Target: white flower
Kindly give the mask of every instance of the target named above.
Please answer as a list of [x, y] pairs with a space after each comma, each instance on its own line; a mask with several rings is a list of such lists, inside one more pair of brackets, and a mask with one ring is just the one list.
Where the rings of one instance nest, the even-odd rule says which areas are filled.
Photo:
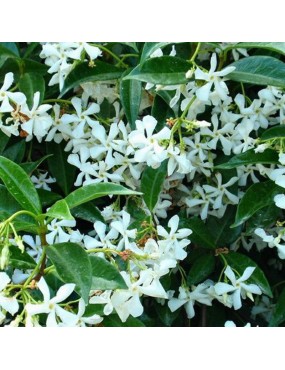
[[234, 273], [230, 266], [227, 266], [224, 273], [229, 280], [230, 280], [231, 284], [226, 283], [222, 282], [218, 282], [214, 287], [217, 294], [222, 295], [232, 292], [232, 296], [233, 304], [234, 309], [237, 310], [242, 307], [241, 298], [246, 299], [244, 298], [249, 297], [253, 302], [253, 298], [252, 294], [262, 294], [261, 289], [255, 284], [245, 284], [244, 282], [251, 276], [255, 269], [255, 267], [247, 267], [241, 277], [237, 279], [236, 278]]
[[195, 78], [199, 80], [203, 80], [207, 82], [206, 84], [201, 87], [197, 89], [196, 94], [197, 98], [202, 101], [208, 101], [211, 89], [213, 84], [216, 91], [221, 99], [223, 100], [227, 99], [228, 89], [225, 83], [221, 78], [234, 71], [236, 67], [227, 67], [220, 71], [215, 72], [217, 65], [217, 58], [215, 52], [211, 58], [210, 64], [211, 64], [209, 72], [203, 72], [198, 66], [195, 72]]
[[97, 314], [88, 317], [84, 317], [84, 315], [86, 307], [84, 300], [80, 298], [78, 307], [78, 311], [77, 314], [72, 314], [67, 316], [63, 322], [58, 325], [58, 326], [79, 327], [86, 327], [86, 323], [88, 325], [97, 325], [104, 319]]
[[12, 72], [8, 72], [5, 76], [3, 85], [0, 90], [0, 100], [1, 104], [0, 111], [1, 113], [5, 113], [14, 111], [14, 107], [10, 104], [10, 100], [18, 105], [22, 105], [26, 102], [26, 98], [24, 94], [20, 92], [11, 92], [7, 91], [11, 86], [13, 83], [14, 77]]
[[34, 176], [36, 175], [31, 176], [31, 179], [35, 186], [35, 188], [41, 188], [50, 191], [51, 189], [47, 184], [53, 183], [56, 182], [56, 179], [51, 177], [46, 177], [48, 176], [48, 172], [44, 172], [46, 173], [40, 173], [39, 177]]
[[128, 228], [130, 224], [130, 214], [123, 210], [122, 212], [122, 216], [121, 220], [118, 220], [111, 222], [110, 226], [111, 228], [116, 230], [118, 233], [122, 235], [122, 238], [117, 245], [116, 249], [120, 250], [125, 249], [129, 249], [135, 252], [136, 253], [141, 253], [141, 251], [137, 248], [135, 243], [134, 242], [130, 242], [129, 238], [131, 239], [135, 239], [136, 237], [137, 229], [134, 229], [128, 230]]
[[67, 52], [67, 56], [70, 58], [79, 60], [81, 59], [81, 55], [83, 50], [87, 53], [91, 60], [93, 60], [97, 58], [102, 55], [102, 53], [100, 49], [98, 47], [90, 45], [86, 42], [81, 42], [77, 43], [74, 43], [73, 47], [76, 49]]
[[76, 284], [65, 284], [60, 287], [55, 297], [50, 298], [50, 293], [49, 288], [43, 277], [42, 277], [37, 284], [37, 286], [43, 295], [44, 300], [43, 303], [35, 304], [28, 303], [25, 307], [28, 316], [32, 316], [44, 313], [48, 314], [46, 324], [47, 327], [53, 326], [58, 326], [57, 316], [64, 322], [70, 322], [70, 320], [74, 320], [73, 318], [73, 314], [63, 309], [58, 303], [63, 302], [74, 290]]
[[70, 234], [66, 232], [63, 228], [66, 227], [73, 227], [77, 224], [75, 220], [62, 220], [58, 221], [57, 219], [53, 219], [50, 224], [47, 225], [47, 228], [50, 232], [46, 235], [46, 239], [47, 243], [51, 245], [55, 243], [67, 242], [70, 240], [71, 236]]
[[[14, 315], [19, 309], [19, 304], [16, 298], [14, 297], [10, 297], [8, 296], [3, 292], [11, 280], [8, 275], [4, 272], [0, 272], [0, 308], [8, 312], [12, 315]], [[4, 313], [0, 311], [0, 323], [5, 319], [5, 315]]]
[[280, 208], [285, 209], [285, 195], [283, 194], [279, 194], [275, 196], [274, 199], [275, 205]]
[[[232, 321], [229, 320], [225, 322], [224, 327], [236, 327], [236, 324]], [[250, 323], [246, 323], [248, 324], [244, 325], [244, 327], [251, 327], [251, 324]]]

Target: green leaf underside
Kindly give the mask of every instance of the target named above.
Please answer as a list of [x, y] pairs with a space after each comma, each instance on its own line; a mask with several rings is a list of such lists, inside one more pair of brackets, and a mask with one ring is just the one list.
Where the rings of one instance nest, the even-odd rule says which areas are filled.
[[245, 58], [243, 58], [229, 65], [237, 67], [234, 71], [227, 75], [227, 79], [228, 78], [234, 81], [249, 83], [259, 85], [268, 85], [280, 87], [285, 87], [285, 63], [275, 58], [268, 56], [252, 56]]
[[66, 283], [76, 283], [75, 291], [84, 299], [87, 304], [92, 281], [92, 269], [90, 260], [87, 254], [84, 250], [79, 244], [73, 243], [67, 242], [69, 243], [60, 243], [52, 245], [46, 247], [46, 252], [48, 257], [54, 265], [57, 272], [60, 278]]
[[249, 187], [238, 205], [237, 211], [234, 224], [230, 227], [235, 227], [240, 225], [246, 221], [259, 210], [267, 206], [274, 204], [274, 197], [278, 194], [283, 193], [283, 189], [270, 180], [268, 181], [254, 184]]
[[65, 80], [63, 88], [61, 92], [60, 97], [61, 97], [65, 94], [71, 89], [85, 82], [105, 81], [114, 80], [120, 78], [123, 72], [122, 70], [118, 68], [113, 65], [97, 60], [95, 62], [95, 66], [91, 67], [86, 63], [81, 63], [76, 66], [68, 75]]
[[[260, 138], [263, 141], [265, 141], [280, 138], [284, 139], [285, 137], [285, 126], [283, 125], [278, 125], [280, 126], [275, 126], [268, 129], [269, 130], [264, 131]], [[277, 153], [276, 154], [277, 156]]]
[[167, 85], [182, 84], [187, 83], [186, 72], [192, 67], [189, 63], [183, 59], [175, 57], [163, 56], [164, 57], [153, 58], [146, 60], [143, 64], [138, 66], [128, 75], [123, 78], [126, 79], [134, 79], [155, 84]]
[[275, 327], [279, 325], [285, 321], [285, 288], [284, 288], [281, 293], [279, 297], [275, 307], [270, 321], [269, 324], [270, 327]]
[[95, 256], [89, 256], [92, 268], [92, 279], [91, 290], [103, 290], [124, 289], [128, 289], [127, 285], [119, 272], [117, 268], [116, 268], [109, 262], [99, 257]]
[[76, 190], [69, 194], [65, 199], [70, 209], [92, 200], [105, 196], [110, 195], [140, 195], [141, 193], [130, 190], [122, 186], [117, 184], [107, 183], [100, 183], [94, 184], [87, 185]]
[[19, 166], [8, 159], [4, 157], [0, 157], [0, 176], [5, 185], [10, 193], [22, 207], [24, 209], [36, 214], [41, 214], [41, 206], [39, 197], [37, 192], [34, 186], [29, 177], [23, 169]]
[[161, 192], [163, 185], [167, 172], [167, 159], [158, 168], [154, 169], [151, 167], [147, 167], [143, 172], [141, 182], [141, 190], [143, 194], [143, 198], [146, 204], [150, 211], [153, 211], [158, 200], [160, 192]]
[[196, 217], [185, 219], [181, 219], [179, 224], [179, 228], [190, 228], [192, 231], [192, 233], [189, 237], [191, 241], [191, 245], [195, 244], [200, 247], [210, 249], [215, 249], [216, 247], [214, 242], [213, 241], [214, 239], [204, 222], [197, 217]]
[[264, 152], [260, 153], [255, 153], [253, 148], [243, 153], [234, 156], [227, 162], [214, 167], [217, 169], [230, 169], [238, 167], [243, 165], [245, 166], [247, 165], [260, 163], [265, 164], [274, 164], [278, 163], [278, 155], [276, 151], [271, 149], [266, 149]]
[[214, 270], [215, 266], [215, 257], [211, 254], [206, 254], [196, 259], [193, 265], [190, 269], [187, 279], [187, 283], [190, 285], [194, 285], [201, 282], [207, 278]]
[[238, 43], [232, 46], [230, 46], [231, 49], [240, 48], [244, 48], [248, 49], [255, 48], [264, 49], [274, 51], [279, 53], [285, 55], [285, 42], [240, 42], [242, 43]]
[[230, 267], [236, 270], [241, 276], [247, 267], [256, 267], [253, 273], [250, 277], [245, 283], [252, 283], [258, 285], [263, 292], [263, 293], [267, 295], [271, 298], [273, 297], [271, 289], [269, 284], [262, 270], [258, 267], [256, 263], [248, 257], [242, 254], [235, 252], [230, 251], [229, 253], [224, 255]]

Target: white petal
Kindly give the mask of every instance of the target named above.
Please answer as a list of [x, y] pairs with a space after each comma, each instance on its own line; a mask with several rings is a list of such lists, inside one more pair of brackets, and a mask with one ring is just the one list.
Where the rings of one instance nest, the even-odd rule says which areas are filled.
[[62, 302], [63, 301], [74, 291], [75, 285], [76, 284], [70, 283], [69, 284], [65, 284], [59, 288], [59, 289], [56, 295], [51, 301], [51, 302], [56, 303]]

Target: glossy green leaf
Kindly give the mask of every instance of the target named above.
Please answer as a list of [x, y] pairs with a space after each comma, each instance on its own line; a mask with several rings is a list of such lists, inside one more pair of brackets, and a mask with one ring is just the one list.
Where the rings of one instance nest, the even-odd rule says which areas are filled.
[[150, 211], [153, 211], [158, 201], [159, 195], [162, 190], [163, 185], [167, 172], [167, 160], [163, 162], [158, 168], [154, 169], [151, 167], [146, 167], [142, 174], [141, 183], [141, 190], [143, 194], [143, 198], [146, 204]]
[[192, 67], [189, 63], [183, 59], [175, 57], [163, 56], [164, 57], [153, 58], [146, 60], [143, 64], [138, 66], [129, 74], [123, 78], [123, 80], [132, 79], [152, 83], [154, 84], [169, 85], [183, 84], [188, 82], [188, 79], [186, 77], [186, 72]]
[[25, 73], [34, 73], [39, 74], [43, 76], [48, 73], [47, 72], [47, 71], [49, 68], [48, 66], [44, 64], [31, 59], [25, 58], [23, 58], [18, 60], [19, 65], [21, 74], [22, 75]]
[[285, 42], [241, 42], [234, 45], [229, 46], [227, 49], [243, 48], [248, 49], [255, 48], [269, 50], [274, 51], [281, 54], [285, 55]]
[[69, 208], [71, 209], [89, 201], [102, 197], [109, 195], [140, 195], [141, 193], [130, 190], [120, 185], [111, 183], [98, 183], [96, 184], [90, 184], [83, 187], [77, 189], [68, 195], [65, 199], [68, 204]]
[[64, 199], [62, 199], [58, 201], [51, 207], [49, 209], [46, 213], [47, 216], [50, 217], [60, 219], [70, 220], [74, 220], [74, 217], [71, 215], [70, 210], [67, 203]]
[[22, 160], [25, 153], [26, 143], [24, 140], [21, 140], [7, 147], [6, 148], [3, 152], [2, 155], [7, 158], [16, 163], [18, 163], [20, 164]]
[[19, 81], [19, 90], [23, 93], [24, 93], [27, 99], [27, 103], [30, 109], [32, 108], [34, 101], [34, 95], [36, 92], [40, 92], [40, 103], [41, 103], [44, 97], [45, 91], [45, 82], [43, 76], [39, 74], [30, 72], [31, 73], [26, 73], [22, 75]]
[[285, 320], [285, 287], [278, 298], [278, 300], [272, 314], [269, 324], [270, 327], [276, 327], [283, 323]]
[[9, 259], [9, 265], [10, 265], [15, 268], [23, 270], [33, 269], [36, 267], [36, 263], [32, 257], [26, 252], [22, 252], [17, 246], [11, 245], [9, 248], [9, 254], [10, 252]]
[[203, 248], [211, 249], [215, 249], [216, 247], [215, 243], [214, 242], [214, 238], [211, 234], [211, 232], [200, 218], [196, 217], [192, 217], [194, 218], [182, 218], [180, 219], [179, 228], [189, 228], [192, 230], [192, 234], [188, 237], [191, 241], [191, 245], [195, 244], [196, 245]]
[[[246, 225], [246, 231], [247, 235], [249, 235], [253, 233], [256, 228], [266, 228], [274, 225], [279, 218], [280, 217], [281, 209], [276, 206], [275, 204], [272, 204], [258, 210], [247, 222]], [[236, 229], [232, 229], [232, 231], [234, 230]]]
[[65, 152], [64, 148], [66, 144], [62, 142], [62, 143], [58, 144], [52, 141], [53, 142], [47, 142], [46, 145], [47, 154], [54, 155], [47, 159], [49, 170], [51, 174], [56, 180], [57, 183], [65, 195], [68, 195], [75, 181], [76, 167], [68, 163], [67, 160], [69, 153]]
[[283, 188], [275, 184], [273, 181], [269, 180], [269, 181], [257, 183], [254, 184], [249, 187], [238, 205], [237, 211], [234, 224], [230, 227], [236, 227], [242, 224], [246, 221], [259, 210], [267, 206], [274, 204], [274, 197], [278, 194], [283, 193]]
[[120, 96], [121, 102], [125, 112], [127, 119], [130, 124], [132, 129], [136, 128], [135, 127], [135, 121], [137, 120], [141, 101], [142, 89], [142, 85], [141, 81], [135, 80], [121, 80], [120, 87]]
[[40, 164], [45, 160], [51, 156], [52, 156], [52, 154], [48, 154], [50, 155], [47, 155], [34, 162], [25, 162], [20, 164], [21, 168], [23, 168], [25, 172], [29, 175], [31, 175], [33, 171], [37, 169]]
[[94, 65], [96, 66], [90, 67], [88, 63], [81, 63], [76, 66], [68, 75], [65, 80], [60, 96], [61, 98], [65, 94], [71, 89], [85, 82], [105, 81], [114, 80], [120, 78], [123, 72], [124, 71], [118, 68], [113, 65], [106, 63], [102, 61], [96, 60]]
[[72, 214], [74, 217], [94, 223], [94, 222], [99, 221], [104, 222], [104, 218], [99, 210], [93, 203], [89, 202], [85, 203], [73, 208], [72, 210]]
[[14, 54], [19, 57], [20, 56], [18, 47], [16, 43], [14, 42], [0, 42], [0, 46], [5, 48], [9, 50]]
[[6, 47], [2, 45], [0, 47], [0, 68], [4, 64], [7, 59], [12, 58], [17, 58], [17, 54], [9, 48]]
[[118, 269], [109, 262], [97, 256], [89, 256], [92, 268], [92, 279], [91, 290], [103, 290], [124, 289], [128, 289], [128, 288], [125, 282]]
[[173, 118], [175, 117], [175, 113], [174, 112], [160, 95], [156, 95], [152, 106], [151, 115], [152, 116], [157, 120], [156, 130], [158, 131], [162, 129], [166, 124], [166, 120], [171, 117]]
[[24, 209], [36, 214], [41, 214], [41, 206], [38, 194], [34, 186], [29, 177], [22, 168], [13, 162], [6, 158], [1, 156], [0, 159], [0, 177], [4, 183], [10, 193], [23, 208]]
[[260, 138], [262, 141], [273, 140], [271, 139], [281, 138], [285, 138], [285, 126], [283, 125], [278, 125], [280, 126], [275, 126], [270, 128], [263, 132], [263, 133]]
[[272, 292], [268, 281], [263, 272], [252, 259], [240, 253], [231, 251], [227, 254], [223, 254], [228, 263], [230, 267], [236, 270], [241, 276], [247, 267], [256, 267], [253, 273], [250, 277], [245, 283], [252, 283], [258, 285], [263, 292], [265, 294], [272, 298]]
[[243, 58], [229, 65], [237, 67], [234, 71], [227, 75], [227, 79], [228, 78], [234, 81], [249, 83], [259, 85], [268, 85], [280, 87], [285, 88], [285, 63], [275, 58], [268, 56], [251, 56], [249, 57]]
[[5, 150], [6, 146], [8, 143], [10, 138], [5, 134], [1, 131], [0, 132], [0, 154], [1, 156], [4, 150]]
[[140, 62], [142, 63], [147, 59], [151, 56], [150, 55], [158, 49], [160, 48], [161, 49], [170, 44], [172, 43], [168, 42], [146, 42], [144, 45], [141, 56]]
[[221, 164], [217, 166], [214, 167], [217, 169], [230, 169], [238, 167], [243, 165], [246, 166], [252, 164], [262, 163], [263, 164], [274, 164], [278, 163], [278, 153], [274, 150], [270, 149], [266, 149], [264, 152], [260, 153], [255, 153], [254, 149], [251, 149], [243, 153], [236, 155], [229, 159], [229, 161]]
[[10, 216], [16, 212], [22, 209], [22, 207], [16, 202], [15, 201], [14, 197], [9, 193], [6, 187], [6, 186], [0, 184], [0, 220], [2, 220]]
[[127, 320], [124, 322], [121, 321], [118, 315], [112, 314], [111, 315], [104, 317], [104, 319], [102, 323], [103, 326], [108, 327], [145, 327], [145, 325], [138, 319], [131, 316], [129, 316]]
[[83, 298], [86, 303], [88, 302], [88, 299], [92, 281], [92, 269], [90, 260], [86, 252], [79, 244], [73, 243], [60, 243], [52, 245], [46, 247], [46, 252], [48, 257], [54, 265], [57, 272], [60, 278], [66, 283], [75, 283], [76, 285], [75, 291]]
[[38, 194], [42, 205], [44, 207], [49, 206], [61, 199], [62, 199], [62, 196], [58, 194], [48, 190], [42, 189], [37, 189]]
[[211, 254], [204, 254], [204, 255], [196, 259], [191, 268], [190, 269], [187, 279], [187, 283], [190, 285], [195, 285], [203, 281], [214, 271], [215, 265], [215, 257]]

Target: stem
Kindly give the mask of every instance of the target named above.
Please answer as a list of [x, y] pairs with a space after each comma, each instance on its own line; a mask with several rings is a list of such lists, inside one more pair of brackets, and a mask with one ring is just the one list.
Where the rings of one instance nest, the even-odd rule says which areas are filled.
[[194, 53], [191, 58], [190, 61], [192, 63], [194, 62], [197, 55], [199, 51], [201, 46], [201, 42], [198, 42], [197, 46]]
[[24, 284], [22, 288], [24, 289], [28, 288], [27, 287], [34, 278], [35, 276], [36, 278], [41, 270], [43, 262], [45, 262], [46, 254], [44, 249], [43, 252], [37, 265], [34, 269], [29, 277]]
[[14, 214], [6, 220], [3, 222], [8, 223], [12, 222], [16, 217], [17, 217], [23, 214], [29, 215], [30, 216], [36, 220], [37, 221], [38, 221], [38, 217], [33, 213], [29, 211], [24, 210], [20, 210], [22, 211], [19, 211]]
[[72, 105], [72, 102], [68, 100], [62, 99], [47, 99], [43, 101], [43, 104], [52, 103], [57, 103], [68, 104]]
[[93, 44], [92, 42], [92, 45], [98, 47], [100, 49], [101, 49], [111, 55], [114, 59], [118, 61], [119, 65], [121, 65], [126, 68], [129, 67], [124, 63], [123, 63], [121, 59], [115, 54], [107, 48], [99, 44]]

